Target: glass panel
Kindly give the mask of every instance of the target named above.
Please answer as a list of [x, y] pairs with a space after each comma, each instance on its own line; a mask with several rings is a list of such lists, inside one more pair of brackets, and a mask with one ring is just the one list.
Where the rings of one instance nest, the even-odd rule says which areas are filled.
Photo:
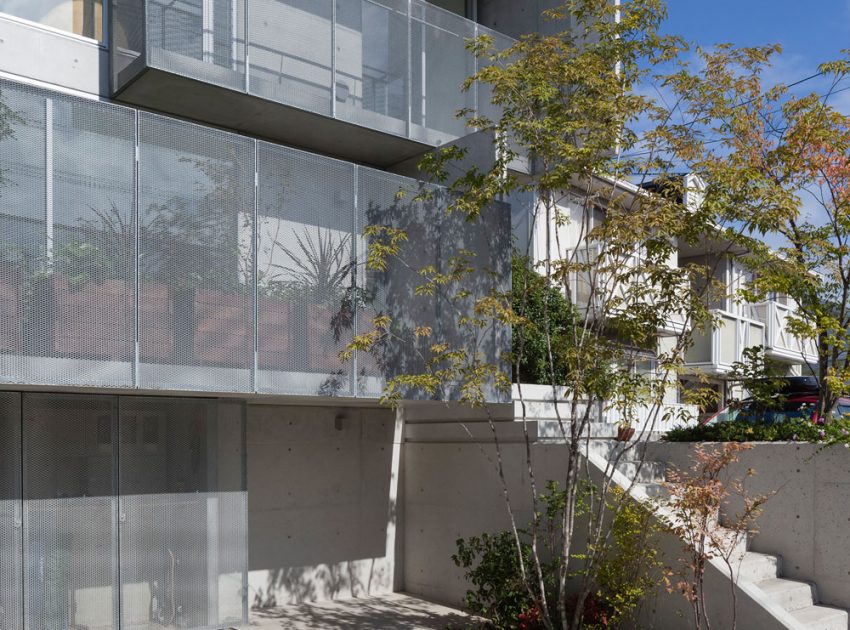
[[85, 627], [93, 629], [118, 628], [115, 584], [117, 580], [117, 543], [114, 477], [114, 442], [117, 402], [115, 397], [76, 395], [23, 394], [23, 428], [24, 568], [26, 627], [33, 630], [50, 630]]
[[349, 164], [260, 142], [259, 149], [258, 229], [259, 233], [258, 266], [259, 298], [258, 358], [258, 388], [262, 391], [330, 395], [351, 395], [351, 364], [343, 364], [338, 355], [352, 339], [354, 325], [351, 303], [354, 203], [354, 167]]
[[720, 363], [730, 365], [738, 359], [738, 349], [739, 345], [738, 334], [738, 327], [744, 325], [732, 318], [724, 317], [720, 320], [720, 324], [716, 334], [720, 335], [721, 342], [720, 355]]
[[244, 474], [244, 406], [238, 402], [178, 399], [122, 398], [120, 417], [121, 567], [122, 627], [138, 629], [179, 628], [208, 628], [247, 623], [247, 498]]
[[248, 20], [250, 91], [266, 98], [328, 115], [332, 113], [331, 101], [333, 24], [333, 0], [252, 0]]
[[408, 36], [407, 2], [399, 0], [337, 0], [336, 46], [337, 50], [336, 83], [337, 112], [339, 117], [405, 136], [407, 116]]
[[103, 40], [103, 0], [0, 0], [0, 12], [9, 14], [55, 28], [98, 40]]
[[476, 107], [473, 91], [461, 92], [461, 86], [466, 78], [475, 72], [475, 60], [473, 55], [465, 49], [467, 39], [476, 36], [474, 23], [431, 5], [423, 0], [416, 0], [412, 3], [411, 48], [412, 72], [411, 137], [429, 144], [438, 145], [466, 134], [465, 120], [455, 117], [459, 109]]
[[21, 578], [22, 574], [21, 481], [21, 450], [20, 446], [21, 410], [21, 398], [19, 393], [0, 392], [0, 586], [0, 628], [7, 630], [22, 630], [23, 617], [22, 602], [23, 593]]
[[250, 371], [253, 364], [253, 218], [254, 146], [252, 140], [156, 116], [140, 113], [140, 286], [139, 341], [141, 360], [139, 375], [141, 387], [234, 391], [251, 389]]

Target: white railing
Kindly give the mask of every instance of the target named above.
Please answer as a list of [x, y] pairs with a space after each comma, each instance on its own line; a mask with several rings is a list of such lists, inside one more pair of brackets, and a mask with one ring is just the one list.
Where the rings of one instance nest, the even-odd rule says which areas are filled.
[[766, 331], [765, 346], [767, 354], [774, 357], [794, 360], [808, 363], [817, 361], [817, 350], [815, 340], [808, 338], [801, 338], [791, 333], [788, 326], [789, 318], [795, 315], [795, 308], [772, 300], [756, 305], [759, 316], [766, 324]]
[[765, 345], [765, 322], [718, 309], [711, 312], [717, 324], [709, 331], [703, 332], [695, 331], [693, 335], [693, 344], [686, 356], [686, 362], [688, 366], [700, 368], [708, 372], [727, 372], [734, 363], [742, 360], [744, 350], [749, 347]]

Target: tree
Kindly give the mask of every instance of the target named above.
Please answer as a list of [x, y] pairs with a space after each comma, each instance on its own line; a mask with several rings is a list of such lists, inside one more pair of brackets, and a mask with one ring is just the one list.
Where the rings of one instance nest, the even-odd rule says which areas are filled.
[[797, 306], [797, 313], [791, 316], [787, 328], [799, 338], [816, 340], [817, 364], [814, 369], [822, 385], [818, 407], [819, 417], [826, 418], [837, 396], [847, 393], [850, 382], [850, 169], [850, 118], [830, 105], [830, 96], [850, 71], [850, 59], [822, 64], [818, 74], [827, 85], [823, 94], [794, 95], [786, 85], [767, 85], [765, 73], [782, 49], [778, 46], [736, 49], [722, 45], [712, 51], [698, 51], [700, 69], [685, 63], [665, 80], [690, 128], [668, 129], [663, 132], [676, 157], [709, 182], [704, 202], [719, 219], [736, 227], [736, 237], [749, 252], [745, 260], [754, 273], [754, 283], [741, 293], [752, 302], [773, 294], [787, 294]]
[[[494, 119], [467, 111], [468, 125], [492, 136], [496, 158], [490, 167], [473, 167], [451, 182], [449, 166], [467, 155], [455, 145], [427, 155], [420, 166], [432, 179], [447, 182], [451, 200], [446, 211], [473, 222], [496, 202], [521, 194], [531, 196], [532, 221], [544, 225], [545, 252], [535, 265], [527, 260], [515, 268], [514, 294], [492, 293], [470, 301], [468, 261], [459, 260], [447, 270], [420, 269], [421, 284], [416, 292], [458, 306], [461, 323], [473, 333], [458, 339], [477, 339], [475, 332], [497, 323], [512, 326], [517, 344], [511, 358], [515, 374], [527, 373], [526, 350], [532, 345], [544, 347], [544, 361], [534, 367], [556, 398], [560, 436], [565, 444], [565, 474], [557, 483], [565, 490], [553, 564], [543, 553], [545, 534], [533, 522], [525, 536], [518, 527], [503, 470], [498, 433], [490, 420], [521, 581], [532, 599], [539, 602], [539, 622], [546, 627], [578, 628], [583, 624], [585, 606], [600, 580], [600, 567], [612, 540], [611, 522], [628, 498], [627, 492], [612, 500], [612, 472], [633, 444], [615, 454], [601, 482], [593, 485], [589, 469], [582, 465], [594, 409], [611, 406], [627, 424], [641, 413], [646, 419], [636, 439], [643, 440], [674, 412], [662, 403], [675, 386], [691, 341], [690, 331], [714, 325], [705, 296], [718, 290], [711, 265], [675, 265], [678, 244], [700, 242], [717, 231], [716, 215], [701, 207], [685, 208], [682, 201], [691, 181], [676, 175], [670, 157], [672, 112], [639, 90], [643, 81], [684, 49], [680, 39], [658, 34], [666, 12], [661, 0], [633, 0], [616, 7], [607, 0], [569, 0], [547, 16], [571, 24], [569, 29], [550, 36], [527, 34], [507, 50], [497, 51], [486, 35], [471, 43], [483, 66], [465, 85], [481, 84], [488, 89], [501, 115]], [[492, 384], [507, 386], [499, 362], [485, 359], [475, 345], [453, 342], [427, 327], [416, 327], [416, 335], [432, 340], [423, 371], [399, 375], [390, 380], [384, 401], [393, 403], [411, 387], [438, 396], [445, 382], [459, 383], [460, 401], [486, 407], [485, 389]], [[369, 266], [380, 271], [400, 252], [407, 235], [393, 226], [372, 226]], [[540, 512], [542, 482], [537, 481], [521, 384], [517, 384], [526, 438], [526, 467], [531, 481], [530, 498], [535, 514]], [[376, 329], [355, 337], [348, 351], [368, 351], [389, 334], [391, 324], [386, 317], [375, 319]], [[590, 488], [582, 514], [588, 527], [578, 527], [580, 488]], [[533, 166], [529, 177], [511, 170], [523, 158]], [[644, 137], [651, 150], [627, 156]], [[640, 371], [636, 367], [650, 358], [658, 364], [656, 370]], [[546, 573], [549, 566], [558, 567], [553, 581]], [[654, 178], [654, 193], [641, 186]], [[565, 239], [567, 225], [578, 238]], [[639, 133], [645, 125], [655, 126], [649, 133]]]

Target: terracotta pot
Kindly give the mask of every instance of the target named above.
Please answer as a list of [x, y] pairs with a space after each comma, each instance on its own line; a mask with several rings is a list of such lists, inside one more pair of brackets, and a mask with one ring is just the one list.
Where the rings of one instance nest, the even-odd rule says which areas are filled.
[[169, 286], [161, 283], [141, 282], [139, 289], [139, 319], [140, 357], [142, 361], [163, 362], [172, 359], [174, 352], [174, 318], [173, 305]]
[[627, 442], [632, 439], [635, 433], [635, 428], [626, 426], [618, 426], [617, 435], [616, 440], [623, 442]]

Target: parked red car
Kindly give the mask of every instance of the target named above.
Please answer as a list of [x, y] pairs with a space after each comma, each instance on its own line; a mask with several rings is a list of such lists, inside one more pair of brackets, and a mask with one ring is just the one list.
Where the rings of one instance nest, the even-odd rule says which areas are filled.
[[[735, 421], [759, 422], [769, 424], [776, 424], [792, 419], [808, 419], [815, 423], [823, 423], [816, 411], [819, 395], [819, 383], [812, 377], [788, 377], [786, 386], [776, 395], [783, 399], [775, 405], [769, 405], [750, 399], [734, 402], [715, 414], [703, 420], [701, 425]], [[850, 414], [850, 398], [842, 397], [835, 402], [830, 412], [832, 417], [840, 417]]]

